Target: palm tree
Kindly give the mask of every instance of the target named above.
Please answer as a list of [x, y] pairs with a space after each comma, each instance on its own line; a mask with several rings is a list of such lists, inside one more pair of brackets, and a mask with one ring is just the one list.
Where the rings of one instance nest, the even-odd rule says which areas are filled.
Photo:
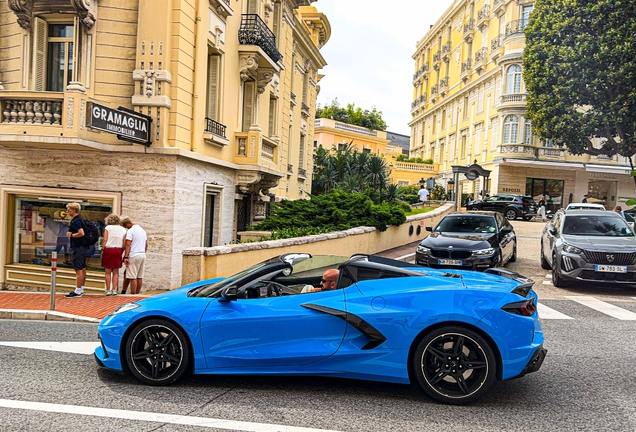
[[386, 188], [388, 175], [387, 172], [387, 165], [384, 159], [373, 154], [368, 160], [365, 178], [368, 184], [372, 187], [374, 196], [377, 196], [377, 192]]

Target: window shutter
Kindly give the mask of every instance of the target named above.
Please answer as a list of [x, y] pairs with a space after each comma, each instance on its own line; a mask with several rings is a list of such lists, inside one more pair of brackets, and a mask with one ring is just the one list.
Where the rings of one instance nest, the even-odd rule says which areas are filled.
[[243, 105], [242, 124], [242, 132], [248, 132], [252, 124], [253, 118], [254, 96], [254, 81], [246, 81], [244, 84]]
[[276, 110], [277, 106], [276, 105], [276, 99], [274, 98], [270, 98], [269, 109], [269, 115], [268, 136], [272, 137], [276, 135], [275, 132], [275, 128]]
[[258, 14], [258, 3], [256, 3], [260, 0], [248, 0], [247, 3], [247, 14]]
[[34, 18], [33, 33], [33, 55], [32, 86], [33, 90], [38, 91], [44, 91], [46, 83], [46, 52], [48, 33], [48, 29], [46, 21], [40, 18], [36, 17]]
[[208, 117], [216, 121], [219, 121], [218, 114], [218, 94], [219, 56], [211, 55], [208, 62], [208, 93], [207, 97], [208, 111]]

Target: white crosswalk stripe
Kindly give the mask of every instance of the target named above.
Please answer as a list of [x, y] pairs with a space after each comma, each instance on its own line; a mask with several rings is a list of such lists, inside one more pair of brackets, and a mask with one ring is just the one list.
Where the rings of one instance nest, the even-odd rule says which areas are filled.
[[538, 310], [539, 316], [541, 320], [550, 319], [574, 319], [566, 315], [551, 308], [540, 303], [538, 303]]
[[590, 296], [566, 296], [566, 298], [574, 301], [580, 304], [603, 313], [620, 320], [636, 320], [636, 313], [626, 310], [606, 302], [602, 301]]

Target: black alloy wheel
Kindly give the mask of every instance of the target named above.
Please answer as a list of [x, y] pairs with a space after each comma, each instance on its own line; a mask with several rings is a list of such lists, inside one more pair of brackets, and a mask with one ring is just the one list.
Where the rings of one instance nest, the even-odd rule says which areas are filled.
[[549, 263], [547, 261], [544, 254], [543, 249], [543, 242], [541, 242], [540, 259], [541, 267], [542, 269], [547, 270], [551, 269], [551, 267]]
[[512, 209], [508, 209], [504, 212], [504, 216], [509, 220], [514, 220], [517, 218], [517, 214], [516, 210]]
[[483, 396], [496, 380], [496, 361], [494, 352], [486, 340], [474, 331], [461, 327], [449, 326], [434, 330], [423, 338], [419, 343], [413, 359], [413, 368], [418, 384], [430, 397], [440, 402], [457, 405], [466, 404], [476, 400]]
[[129, 369], [135, 377], [145, 384], [156, 385], [168, 385], [180, 379], [188, 368], [191, 356], [189, 344], [186, 336], [180, 328], [170, 321], [159, 319], [152, 319], [136, 325], [126, 340], [125, 353], [125, 358]]
[[557, 254], [553, 253], [552, 258], [552, 282], [555, 287], [563, 288], [567, 287], [567, 283], [559, 274], [559, 266], [556, 255]]

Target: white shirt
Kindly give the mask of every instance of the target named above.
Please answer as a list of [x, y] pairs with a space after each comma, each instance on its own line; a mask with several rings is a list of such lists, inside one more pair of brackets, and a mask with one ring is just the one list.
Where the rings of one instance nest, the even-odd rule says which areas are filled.
[[103, 246], [103, 248], [122, 248], [126, 234], [126, 229], [119, 225], [108, 225], [104, 228], [108, 233], [108, 237], [106, 242]]
[[426, 201], [428, 198], [429, 193], [427, 189], [425, 188], [421, 188], [418, 192], [419, 200], [422, 201]]
[[145, 254], [145, 249], [147, 240], [147, 236], [145, 231], [139, 225], [135, 224], [126, 232], [126, 240], [130, 240], [131, 242], [128, 256], [131, 258], [137, 255]]

